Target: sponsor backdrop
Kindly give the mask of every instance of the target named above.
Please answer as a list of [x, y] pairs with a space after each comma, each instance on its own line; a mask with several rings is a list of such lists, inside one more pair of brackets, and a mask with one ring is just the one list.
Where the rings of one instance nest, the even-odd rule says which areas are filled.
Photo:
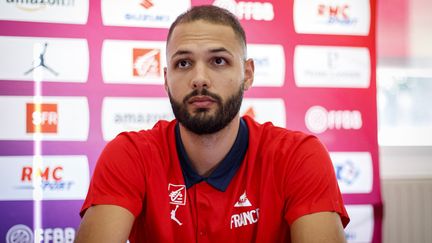
[[220, 0], [109, 0], [89, 1], [81, 0], [25, 1], [5, 0], [0, 2], [0, 123], [0, 234], [0, 242], [72, 242], [80, 220], [78, 213], [86, 193], [91, 175], [99, 154], [106, 143], [122, 131], [148, 129], [159, 119], [172, 119], [173, 115], [163, 85], [163, 68], [165, 64], [165, 40], [168, 27], [178, 14], [195, 5], [212, 4], [226, 8], [236, 14], [246, 29], [250, 57], [255, 58], [256, 72], [255, 87], [248, 91], [241, 110], [242, 114], [251, 116], [260, 122], [269, 120], [279, 126], [315, 134], [324, 142], [331, 154], [339, 184], [352, 220], [346, 230], [349, 242], [381, 242], [381, 224], [382, 210], [378, 166], [375, 57], [375, 0], [292, 0], [288, 1]]

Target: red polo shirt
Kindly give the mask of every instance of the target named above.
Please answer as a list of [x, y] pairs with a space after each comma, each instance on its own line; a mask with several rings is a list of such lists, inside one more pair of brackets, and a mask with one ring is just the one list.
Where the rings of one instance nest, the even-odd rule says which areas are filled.
[[245, 115], [235, 143], [228, 155], [208, 178], [199, 177], [188, 165], [188, 160], [176, 130], [176, 121], [157, 123], [153, 129], [145, 131], [122, 133], [107, 145], [99, 158], [81, 214], [90, 206], [101, 204], [112, 204], [127, 208], [136, 218], [130, 237], [131, 243], [136, 242], [290, 242], [289, 226], [298, 218], [307, 214], [324, 211], [338, 212], [345, 227], [349, 219], [344, 207], [331, 162], [326, 150], [316, 137], [275, 127], [271, 123], [259, 124]]

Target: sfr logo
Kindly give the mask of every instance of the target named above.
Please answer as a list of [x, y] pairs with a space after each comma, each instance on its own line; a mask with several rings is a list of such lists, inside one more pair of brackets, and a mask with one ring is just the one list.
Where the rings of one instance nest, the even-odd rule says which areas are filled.
[[57, 133], [58, 117], [57, 104], [42, 104], [26, 103], [26, 133]]

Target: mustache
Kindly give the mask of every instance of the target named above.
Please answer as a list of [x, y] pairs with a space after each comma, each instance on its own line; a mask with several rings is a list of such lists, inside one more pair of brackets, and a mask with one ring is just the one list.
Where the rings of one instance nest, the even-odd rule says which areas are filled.
[[185, 104], [187, 104], [190, 99], [195, 96], [206, 96], [210, 97], [215, 100], [218, 104], [222, 104], [222, 98], [218, 95], [209, 91], [206, 89], [196, 89], [184, 97], [183, 102]]

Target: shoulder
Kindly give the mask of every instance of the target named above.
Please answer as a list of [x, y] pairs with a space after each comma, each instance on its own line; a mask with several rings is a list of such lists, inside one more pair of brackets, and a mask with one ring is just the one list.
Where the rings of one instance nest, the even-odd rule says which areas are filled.
[[270, 123], [258, 124], [250, 118], [246, 119], [250, 133], [249, 148], [254, 155], [253, 157], [259, 158], [259, 162], [272, 171], [275, 180], [282, 182], [282, 186], [292, 183], [295, 178], [321, 173], [331, 173], [332, 165], [327, 149], [316, 136], [299, 131], [295, 131], [275, 126]]
[[160, 121], [151, 129], [147, 130], [123, 132], [119, 134], [104, 147], [97, 164], [105, 163], [103, 164], [114, 164], [117, 166], [125, 166], [133, 164], [139, 164], [143, 165], [146, 161], [153, 161], [154, 158], [166, 155], [174, 140], [174, 130], [175, 122]]
[[171, 121], [163, 121], [163, 120], [156, 123], [153, 128], [147, 130], [133, 131], [123, 132], [118, 134], [114, 139], [109, 142], [107, 146], [123, 147], [126, 146], [130, 149], [133, 148], [140, 149], [143, 147], [153, 147], [157, 146], [162, 145], [169, 141], [170, 137], [174, 135], [175, 120]]
[[245, 116], [244, 118], [247, 123], [249, 131], [250, 137], [250, 144], [254, 144], [258, 145], [258, 149], [268, 151], [272, 151], [277, 150], [278, 153], [292, 151], [298, 149], [299, 146], [303, 146], [312, 143], [319, 140], [315, 136], [305, 133], [301, 131], [297, 131], [291, 130], [273, 125], [270, 121], [262, 124], [258, 123], [249, 117]]

